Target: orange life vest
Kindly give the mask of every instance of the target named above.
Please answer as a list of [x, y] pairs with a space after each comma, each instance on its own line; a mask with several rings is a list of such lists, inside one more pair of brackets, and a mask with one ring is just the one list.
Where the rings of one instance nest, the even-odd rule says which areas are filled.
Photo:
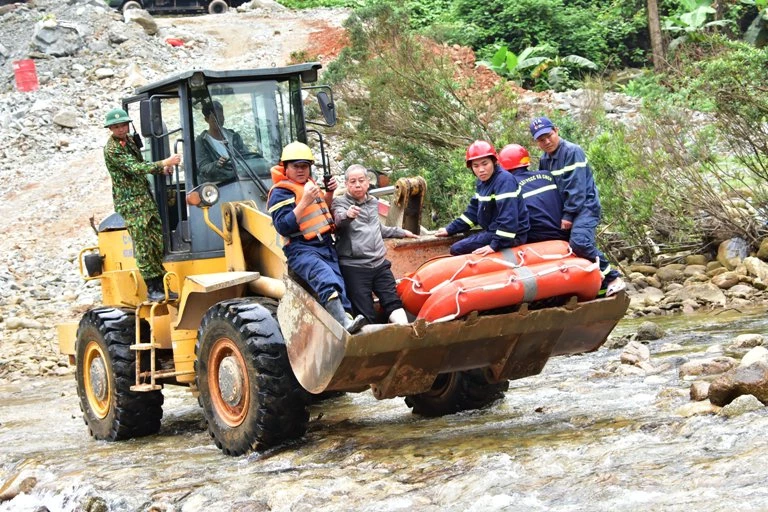
[[[322, 198], [317, 198], [315, 201], [305, 208], [297, 222], [299, 226], [299, 231], [290, 235], [285, 241], [286, 245], [290, 243], [290, 239], [303, 236], [307, 240], [311, 240], [318, 237], [322, 240], [322, 235], [331, 232], [336, 228], [328, 206]], [[295, 196], [296, 203], [299, 203], [304, 193], [304, 186], [288, 179], [281, 171], [283, 166], [275, 166], [271, 170], [274, 185], [270, 191], [270, 197], [272, 192], [276, 187], [283, 188], [292, 192]]]

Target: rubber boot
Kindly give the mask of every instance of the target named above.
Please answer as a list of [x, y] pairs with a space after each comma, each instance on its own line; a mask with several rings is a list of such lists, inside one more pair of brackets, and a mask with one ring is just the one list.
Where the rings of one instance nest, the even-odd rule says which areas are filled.
[[362, 315], [358, 315], [356, 318], [352, 319], [351, 315], [347, 314], [344, 309], [340, 299], [336, 298], [332, 298], [326, 303], [325, 308], [337, 322], [341, 324], [350, 334], [353, 334], [360, 330], [365, 323], [365, 319]]
[[406, 311], [402, 308], [400, 308], [395, 310], [390, 314], [388, 319], [389, 323], [396, 324], [404, 325], [409, 324]]
[[[147, 299], [151, 302], [165, 302], [166, 298], [163, 283], [163, 277], [157, 277], [146, 280], [147, 290]], [[169, 291], [168, 297], [168, 301], [173, 301], [178, 300], [178, 296], [176, 293]]]

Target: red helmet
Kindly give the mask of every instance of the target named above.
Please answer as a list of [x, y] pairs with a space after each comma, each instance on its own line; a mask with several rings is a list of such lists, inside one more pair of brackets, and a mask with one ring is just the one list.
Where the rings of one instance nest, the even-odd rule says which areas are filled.
[[503, 148], [499, 154], [499, 163], [505, 170], [510, 171], [518, 168], [527, 167], [530, 163], [530, 159], [529, 152], [522, 146], [515, 144], [508, 144]]
[[484, 141], [478, 141], [473, 142], [467, 149], [466, 154], [466, 164], [468, 168], [471, 168], [471, 161], [477, 159], [485, 157], [492, 157], [494, 161], [498, 161], [498, 155], [494, 147], [491, 143]]

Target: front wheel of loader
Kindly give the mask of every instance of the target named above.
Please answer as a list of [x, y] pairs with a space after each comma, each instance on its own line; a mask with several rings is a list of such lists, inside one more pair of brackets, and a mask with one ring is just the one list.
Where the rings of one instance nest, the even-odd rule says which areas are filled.
[[113, 441], [149, 435], [159, 431], [162, 415], [163, 396], [160, 390], [145, 392], [134, 392], [129, 389], [135, 382], [135, 352], [129, 348], [135, 341], [135, 319], [133, 311], [114, 308], [98, 308], [87, 312], [80, 321], [76, 341], [76, 370], [77, 390], [85, 421], [94, 439]]
[[509, 381], [494, 383], [489, 382], [485, 370], [481, 369], [448, 373], [438, 375], [431, 389], [427, 392], [405, 397], [406, 406], [411, 407], [414, 414], [430, 417], [437, 417], [466, 410], [480, 409], [488, 406], [502, 398], [509, 387]]
[[218, 303], [208, 310], [199, 328], [196, 349], [196, 376], [199, 398], [210, 433], [216, 445], [226, 454], [236, 456], [253, 449], [265, 449], [304, 435], [309, 418], [303, 390], [292, 372], [283, 338], [273, 313], [258, 299], [236, 299]]

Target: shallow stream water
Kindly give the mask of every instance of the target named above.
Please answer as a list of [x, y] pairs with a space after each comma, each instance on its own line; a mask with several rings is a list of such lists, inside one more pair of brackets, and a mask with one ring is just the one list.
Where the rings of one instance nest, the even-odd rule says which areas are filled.
[[[651, 357], [654, 364], [671, 361], [670, 369], [648, 377], [618, 375], [607, 370], [619, 360], [620, 349], [602, 349], [590, 354], [552, 359], [540, 375], [512, 382], [504, 400], [488, 409], [429, 419], [413, 416], [401, 398], [377, 402], [369, 392], [341, 396], [313, 407], [309, 433], [302, 442], [261, 454], [233, 458], [222, 455], [209, 438], [198, 403], [185, 389], [167, 387], [162, 431], [156, 436], [117, 443], [92, 441], [82, 420], [73, 377], [23, 381], [0, 389], [0, 485], [16, 475], [34, 475], [39, 481], [32, 491], [0, 504], [0, 511], [73, 511], [87, 497], [100, 497], [112, 511], [157, 510], [208, 511], [360, 511], [643, 510], [768, 510], [768, 466], [764, 461], [768, 448], [768, 408], [729, 419], [714, 415], [683, 417], [675, 411], [689, 402], [688, 383], [679, 378], [676, 366], [685, 358], [700, 357], [711, 344], [726, 344], [740, 333], [766, 333], [767, 320], [761, 311], [746, 314], [732, 313], [654, 318], [668, 333], [663, 339], [650, 343], [652, 354], [665, 343], [679, 343], [683, 349]], [[640, 320], [622, 321], [614, 335], [634, 333]]]

